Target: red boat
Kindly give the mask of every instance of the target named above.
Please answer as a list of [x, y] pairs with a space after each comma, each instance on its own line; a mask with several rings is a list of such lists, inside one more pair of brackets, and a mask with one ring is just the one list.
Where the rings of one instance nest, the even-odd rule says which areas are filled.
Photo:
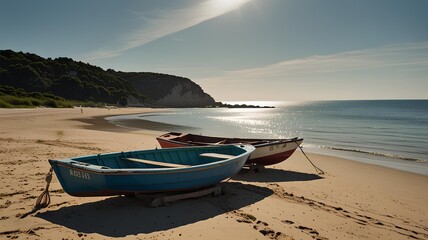
[[248, 166], [254, 165], [263, 166], [276, 164], [285, 160], [291, 156], [297, 148], [301, 145], [303, 138], [298, 138], [298, 137], [286, 139], [259, 139], [237, 138], [230, 138], [216, 137], [174, 132], [169, 132], [156, 138], [162, 148], [169, 148], [191, 146], [216, 145], [223, 144], [237, 144], [244, 143], [253, 145], [256, 149], [251, 155], [245, 164]]

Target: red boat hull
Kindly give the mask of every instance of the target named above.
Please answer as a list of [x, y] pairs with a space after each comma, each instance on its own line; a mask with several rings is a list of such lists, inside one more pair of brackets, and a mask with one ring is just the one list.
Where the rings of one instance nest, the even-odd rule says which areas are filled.
[[[272, 140], [265, 144], [255, 144], [253, 145], [256, 149], [247, 161], [245, 165], [257, 165], [264, 166], [277, 164], [284, 161], [289, 158], [300, 145], [304, 139], [298, 138], [294, 139]], [[209, 142], [205, 143], [199, 142], [198, 143], [189, 141], [188, 135], [184, 134], [175, 133], [173, 134], [165, 134], [157, 138], [158, 141], [162, 148], [171, 148], [180, 147], [193, 146], [201, 144], [219, 144], [217, 143]], [[200, 139], [202, 136], [196, 136]], [[236, 139], [231, 139], [232, 141], [236, 141]], [[216, 140], [224, 138], [216, 138]], [[179, 137], [175, 138], [174, 135]], [[207, 139], [211, 138], [212, 137], [207, 137]], [[186, 138], [186, 141], [182, 140]], [[231, 144], [229, 143], [223, 143], [226, 144]]]
[[157, 139], [159, 143], [162, 148], [172, 148], [181, 147], [192, 146], [192, 144], [187, 144], [179, 142], [173, 142], [161, 139], [157, 138], [159, 139]]
[[251, 157], [247, 160], [246, 165], [254, 164], [257, 165], [262, 165], [264, 166], [277, 164], [282, 162], [289, 158], [294, 152], [296, 150], [291, 150], [289, 151], [280, 153], [263, 157], [255, 158], [251, 158]]

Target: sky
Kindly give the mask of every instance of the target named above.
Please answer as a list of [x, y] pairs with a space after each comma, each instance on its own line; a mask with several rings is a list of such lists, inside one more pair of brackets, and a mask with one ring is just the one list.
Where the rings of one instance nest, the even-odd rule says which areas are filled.
[[69, 1], [47, 0], [2, 0], [0, 10], [0, 48], [34, 53], [43, 57], [68, 57], [108, 69], [130, 72], [157, 72], [186, 77], [200, 85], [204, 90], [218, 101], [287, 101], [320, 100], [387, 99], [428, 99], [428, 1], [423, 0], [191, 0], [160, 1], [156, 0], [77, 0]]

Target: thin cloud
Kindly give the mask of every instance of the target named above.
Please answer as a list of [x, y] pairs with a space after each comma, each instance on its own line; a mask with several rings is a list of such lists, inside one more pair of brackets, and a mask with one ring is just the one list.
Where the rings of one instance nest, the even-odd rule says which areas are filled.
[[313, 56], [300, 59], [284, 61], [270, 65], [257, 68], [246, 69], [235, 71], [226, 72], [221, 76], [212, 78], [200, 79], [198, 80], [209, 82], [222, 81], [220, 82], [239, 81], [256, 81], [262, 79], [283, 79], [288, 77], [292, 78], [306, 76], [320, 76], [323, 74], [344, 72], [345, 71], [394, 68], [400, 67], [405, 68], [413, 67], [418, 68], [423, 67], [428, 69], [428, 42], [412, 43], [396, 45], [389, 45], [378, 48], [368, 49], [346, 52], [323, 56]]
[[122, 38], [119, 45], [115, 47], [109, 47], [103, 48], [89, 54], [85, 59], [92, 59], [90, 60], [111, 58], [117, 56], [126, 51], [143, 45], [163, 37], [186, 29], [235, 10], [241, 6], [251, 1], [252, 0], [208, 0], [198, 4], [182, 9], [169, 10], [145, 13], [141, 13], [139, 17], [141, 18], [144, 25], [134, 31], [127, 34]]

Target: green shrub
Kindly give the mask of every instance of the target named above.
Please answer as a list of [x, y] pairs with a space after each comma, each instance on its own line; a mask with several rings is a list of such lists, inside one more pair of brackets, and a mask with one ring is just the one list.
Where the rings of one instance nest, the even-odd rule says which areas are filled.
[[8, 102], [9, 104], [17, 106], [32, 106], [30, 98], [21, 98], [8, 95], [10, 96], [5, 96], [4, 100]]
[[47, 107], [58, 108], [59, 106], [57, 102], [54, 100], [50, 99], [46, 101], [45, 100], [44, 105]]
[[42, 105], [42, 101], [41, 101], [37, 99], [31, 99], [31, 103], [32, 105], [38, 107], [36, 106], [41, 106]]
[[6, 102], [0, 97], [0, 108], [11, 108], [14, 107], [10, 104]]

